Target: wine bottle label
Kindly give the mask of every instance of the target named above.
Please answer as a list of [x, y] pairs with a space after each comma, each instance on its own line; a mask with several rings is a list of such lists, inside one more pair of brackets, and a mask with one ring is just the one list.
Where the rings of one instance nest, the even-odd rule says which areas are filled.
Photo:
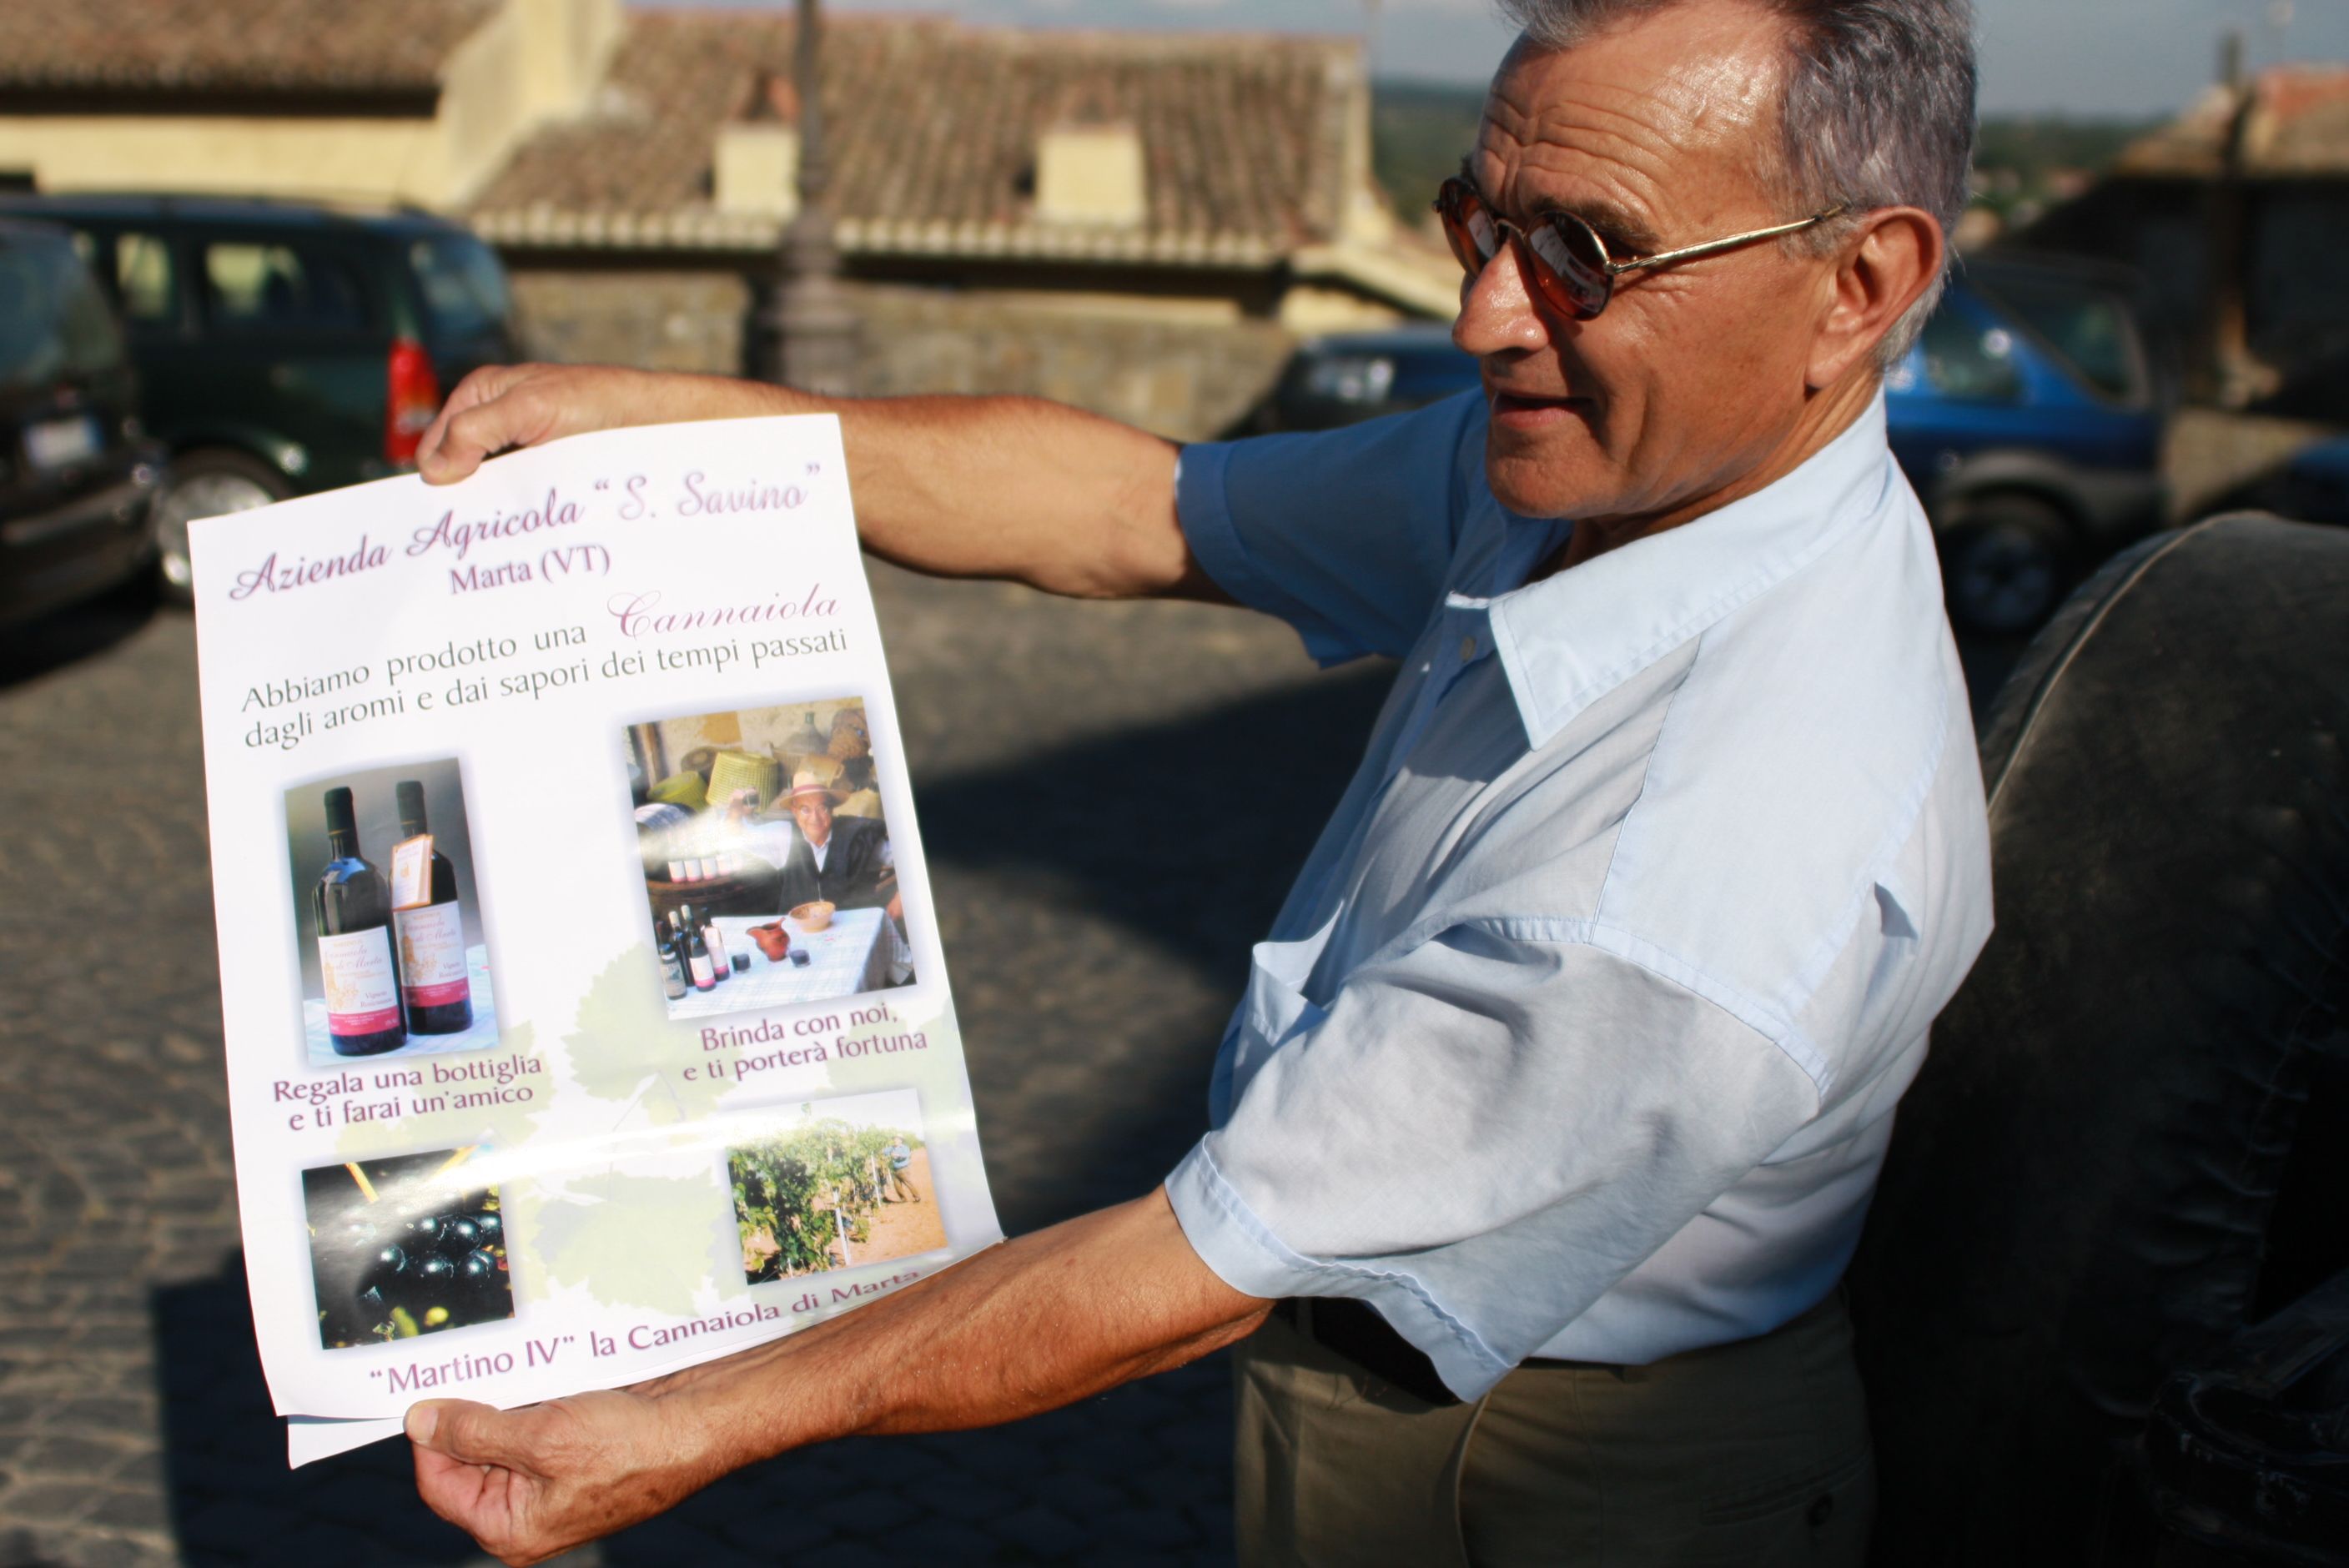
[[400, 1026], [401, 1017], [389, 930], [378, 927], [357, 932], [321, 935], [317, 938], [330, 1035], [362, 1037]]
[[705, 954], [694, 954], [689, 962], [693, 984], [698, 988], [708, 988], [714, 984], [714, 974], [709, 955]]
[[470, 998], [470, 983], [460, 903], [455, 902], [395, 912], [401, 982], [410, 1006], [437, 1006]]
[[433, 836], [425, 834], [398, 842], [393, 849], [391, 865], [392, 904], [395, 911], [422, 907], [431, 903], [430, 879]]

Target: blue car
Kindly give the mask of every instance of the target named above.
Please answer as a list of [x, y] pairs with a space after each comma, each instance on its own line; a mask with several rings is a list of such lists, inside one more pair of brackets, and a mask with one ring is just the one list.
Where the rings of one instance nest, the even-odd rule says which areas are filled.
[[[1931, 517], [1940, 545], [1951, 617], [1970, 631], [2017, 634], [2038, 626], [2086, 569], [2164, 521], [2168, 498], [2159, 466], [2167, 402], [2123, 273], [2064, 262], [1973, 261], [1961, 271], [1917, 343], [1886, 377], [1890, 444]], [[1447, 327], [1429, 325], [1319, 338], [1299, 348], [1257, 422], [1260, 429], [1319, 429], [1421, 406], [1479, 385], [1475, 361], [1452, 346]]]

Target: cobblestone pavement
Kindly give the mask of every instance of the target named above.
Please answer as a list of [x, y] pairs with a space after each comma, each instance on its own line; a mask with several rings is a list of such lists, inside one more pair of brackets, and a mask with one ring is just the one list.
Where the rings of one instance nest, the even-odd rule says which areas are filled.
[[[384, 1444], [289, 1475], [254, 1353], [238, 1246], [223, 1088], [191, 624], [183, 614], [109, 603], [0, 637], [0, 1563], [460, 1563], [476, 1555], [414, 1500], [402, 1444]], [[999, 1205], [1015, 1233], [1149, 1189], [1199, 1130], [1208, 1059], [1247, 957], [1350, 766], [1383, 685], [1377, 671], [1317, 676], [1282, 627], [1199, 606], [1063, 604], [1000, 585], [930, 583], [877, 568], [876, 583]], [[1227, 1376], [1220, 1358], [998, 1432], [850, 1443], [761, 1466], [571, 1562], [863, 1563], [880, 1554], [944, 1563], [1214, 1563], [1230, 1560]]]

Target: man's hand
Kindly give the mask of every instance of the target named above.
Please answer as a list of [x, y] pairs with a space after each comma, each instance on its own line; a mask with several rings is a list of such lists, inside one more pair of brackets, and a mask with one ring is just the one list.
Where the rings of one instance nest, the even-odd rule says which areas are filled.
[[417, 455], [419, 472], [430, 484], [447, 484], [468, 477], [485, 459], [505, 450], [544, 443], [565, 436], [628, 426], [804, 411], [814, 403], [785, 389], [709, 377], [653, 373], [612, 366], [525, 365], [478, 368], [460, 381], [420, 440]]
[[532, 1563], [648, 1517], [672, 1506], [723, 1472], [705, 1460], [712, 1433], [657, 1393], [626, 1390], [594, 1393], [508, 1411], [463, 1401], [429, 1401], [412, 1407], [407, 1418], [419, 1493], [435, 1512], [471, 1533], [486, 1550], [509, 1564]]

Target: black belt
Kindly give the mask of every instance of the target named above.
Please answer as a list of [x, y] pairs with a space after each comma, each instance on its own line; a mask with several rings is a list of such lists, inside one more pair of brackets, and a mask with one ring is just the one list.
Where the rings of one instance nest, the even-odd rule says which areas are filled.
[[1374, 1377], [1434, 1406], [1455, 1406], [1464, 1402], [1444, 1385], [1431, 1358], [1396, 1332], [1374, 1308], [1361, 1300], [1345, 1297], [1316, 1297], [1305, 1302], [1291, 1297], [1276, 1302], [1271, 1315]]
[[[1347, 1297], [1284, 1298], [1276, 1303], [1270, 1315], [1364, 1372], [1433, 1406], [1455, 1406], [1464, 1402], [1443, 1382], [1433, 1360], [1392, 1327], [1368, 1303]], [[1615, 1369], [1608, 1364], [1530, 1357], [1518, 1364], [1525, 1367], [1573, 1367]]]

